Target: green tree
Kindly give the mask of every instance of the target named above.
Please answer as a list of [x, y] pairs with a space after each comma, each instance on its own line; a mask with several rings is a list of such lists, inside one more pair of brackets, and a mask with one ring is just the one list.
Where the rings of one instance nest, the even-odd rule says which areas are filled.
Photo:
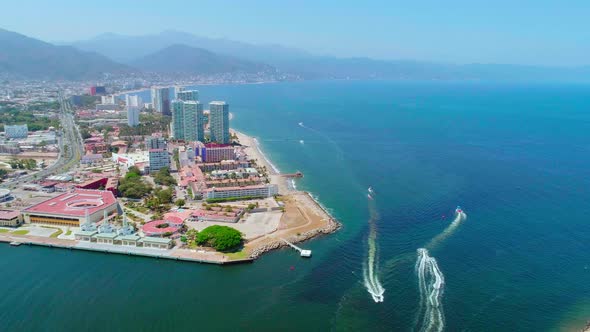
[[184, 199], [180, 199], [176, 200], [175, 204], [179, 207], [181, 207], [185, 205], [186, 204]]
[[235, 248], [241, 244], [243, 240], [242, 235], [239, 231], [233, 228], [226, 226], [214, 225], [206, 228], [199, 232], [196, 238], [196, 242], [201, 245], [213, 247], [215, 249], [219, 251], [227, 251]]

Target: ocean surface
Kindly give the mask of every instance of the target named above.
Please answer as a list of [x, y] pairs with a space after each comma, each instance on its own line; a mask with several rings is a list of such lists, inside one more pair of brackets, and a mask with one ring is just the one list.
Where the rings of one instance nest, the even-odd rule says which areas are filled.
[[[360, 81], [319, 81], [313, 82], [198, 87], [202, 101], [227, 100], [234, 115], [232, 127], [258, 138], [266, 154], [282, 172], [303, 171], [306, 177], [297, 182], [297, 188], [309, 191], [344, 224], [338, 233], [305, 242], [302, 246], [313, 251], [313, 259], [301, 259], [294, 250], [286, 249], [267, 254], [252, 264], [224, 267], [53, 249], [0, 245], [0, 324], [3, 331], [151, 331], [174, 330], [227, 331], [531, 331], [580, 329], [590, 317], [590, 85], [578, 85]], [[374, 189], [373, 200], [367, 197], [369, 185]], [[458, 204], [465, 210], [463, 214], [454, 213]]]

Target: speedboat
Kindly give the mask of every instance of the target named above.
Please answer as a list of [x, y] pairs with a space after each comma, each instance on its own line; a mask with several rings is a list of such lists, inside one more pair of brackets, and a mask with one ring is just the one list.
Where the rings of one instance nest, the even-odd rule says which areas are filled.
[[299, 122], [298, 125], [302, 127], [304, 126], [303, 122]]
[[370, 194], [374, 194], [374, 191], [371, 186], [369, 186], [368, 191]]
[[463, 212], [460, 206], [457, 206], [456, 210], [454, 211], [459, 214]]

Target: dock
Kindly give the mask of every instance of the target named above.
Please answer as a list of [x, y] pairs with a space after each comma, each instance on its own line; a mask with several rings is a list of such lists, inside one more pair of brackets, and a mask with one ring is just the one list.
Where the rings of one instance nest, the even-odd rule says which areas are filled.
[[312, 253], [312, 251], [303, 249], [295, 245], [283, 238], [280, 239], [283, 241], [291, 247], [296, 250], [300, 252], [300, 256], [303, 257], [307, 258], [311, 257]]
[[289, 178], [303, 178], [304, 176], [302, 172], [298, 171], [294, 173], [285, 174], [281, 174], [282, 177]]
[[29, 238], [19, 238], [18, 241], [9, 237], [0, 236], [0, 243], [4, 242], [13, 246], [27, 245], [28, 246], [37, 246], [49, 248], [54, 248], [72, 250], [78, 250], [90, 252], [114, 254], [171, 260], [197, 263], [223, 265], [230, 265], [246, 263], [252, 263], [254, 259], [249, 258], [234, 260], [211, 260], [195, 258], [177, 255], [172, 253], [172, 250], [154, 249], [135, 248], [116, 245], [98, 245], [94, 243], [90, 245], [84, 243], [72, 244], [48, 243]]

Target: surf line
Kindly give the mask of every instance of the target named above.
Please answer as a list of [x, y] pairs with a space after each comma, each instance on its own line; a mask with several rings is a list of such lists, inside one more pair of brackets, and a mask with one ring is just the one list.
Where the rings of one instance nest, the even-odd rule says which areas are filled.
[[435, 331], [439, 332], [444, 330], [445, 324], [445, 318], [442, 303], [445, 281], [444, 276], [435, 258], [430, 256], [427, 248], [431, 249], [437, 247], [440, 243], [451, 235], [466, 218], [466, 215], [460, 207], [457, 207], [454, 220], [444, 231], [432, 239], [426, 246], [426, 248], [419, 248], [417, 251], [417, 260], [415, 268], [418, 279], [419, 299], [419, 308], [415, 323], [416, 328], [421, 317], [422, 321], [420, 331], [426, 332]]
[[377, 230], [376, 223], [379, 218], [375, 201], [373, 188], [369, 187], [367, 196], [368, 198], [368, 204], [370, 216], [369, 221], [369, 233], [367, 241], [368, 245], [368, 251], [366, 260], [363, 267], [363, 277], [364, 285], [368, 292], [376, 303], [383, 302], [385, 289], [380, 282], [378, 275], [379, 271], [378, 251], [377, 242]]

